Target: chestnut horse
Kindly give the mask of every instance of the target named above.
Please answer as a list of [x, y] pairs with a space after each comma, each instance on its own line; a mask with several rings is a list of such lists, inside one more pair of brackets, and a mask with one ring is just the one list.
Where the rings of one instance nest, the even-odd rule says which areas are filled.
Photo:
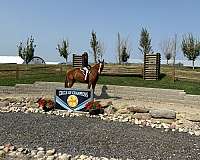
[[104, 67], [104, 59], [103, 61], [99, 61], [99, 63], [94, 65], [94, 66], [91, 67], [90, 72], [88, 75], [87, 80], [83, 79], [85, 78], [85, 76], [81, 70], [80, 68], [75, 68], [67, 72], [65, 82], [65, 87], [71, 88], [76, 81], [83, 83], [87, 83], [88, 84], [88, 88], [89, 90], [92, 84], [93, 93], [94, 92], [97, 81]]

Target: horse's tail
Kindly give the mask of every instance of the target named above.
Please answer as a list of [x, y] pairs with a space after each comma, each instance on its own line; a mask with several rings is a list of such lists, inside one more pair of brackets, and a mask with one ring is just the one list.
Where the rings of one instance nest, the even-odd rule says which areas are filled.
[[68, 84], [67, 75], [65, 77], [65, 88], [68, 88]]

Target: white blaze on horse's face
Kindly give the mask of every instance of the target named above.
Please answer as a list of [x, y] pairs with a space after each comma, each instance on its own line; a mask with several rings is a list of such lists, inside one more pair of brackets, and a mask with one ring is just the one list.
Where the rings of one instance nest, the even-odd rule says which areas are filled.
[[98, 74], [102, 73], [101, 72], [102, 63], [100, 63], [98, 71]]

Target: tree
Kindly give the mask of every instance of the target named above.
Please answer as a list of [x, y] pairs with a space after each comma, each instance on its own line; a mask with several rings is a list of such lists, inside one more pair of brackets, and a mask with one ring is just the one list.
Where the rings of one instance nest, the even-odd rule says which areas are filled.
[[174, 39], [172, 39], [171, 43], [172, 41], [173, 50], [172, 54], [173, 60], [173, 75], [172, 73], [173, 77], [173, 82], [175, 82], [176, 78], [175, 79], [176, 75], [175, 68], [176, 70], [175, 65], [176, 56], [177, 48], [177, 35], [176, 33]]
[[120, 65], [122, 61], [121, 58], [121, 44], [120, 33], [118, 31], [118, 35], [117, 39], [118, 37], [117, 42], [117, 48], [118, 58], [118, 62]]
[[145, 55], [146, 54], [150, 54], [148, 53], [153, 52], [152, 49], [151, 43], [151, 39], [149, 34], [146, 28], [142, 28], [141, 34], [140, 37], [140, 45], [139, 50]]
[[130, 42], [128, 38], [126, 40], [122, 40], [121, 45], [121, 59], [123, 63], [127, 62], [130, 57], [130, 52], [131, 54], [132, 48], [130, 46]]
[[122, 46], [122, 52], [121, 56], [122, 58], [122, 62], [124, 62], [124, 63], [128, 61], [126, 60], [128, 60], [130, 56], [127, 52], [127, 50], [126, 46]]
[[30, 40], [28, 37], [26, 44], [23, 44], [21, 41], [18, 47], [17, 45], [18, 49], [18, 54], [25, 62], [27, 64], [31, 61], [34, 55], [34, 53], [36, 45], [32, 44], [34, 43], [34, 39], [31, 35]]
[[167, 65], [168, 63], [168, 62], [172, 57], [174, 53], [174, 39], [168, 39], [166, 40], [161, 42], [160, 46], [162, 51], [164, 55], [167, 60]]
[[63, 40], [62, 43], [57, 45], [57, 49], [59, 52], [61, 57], [65, 58], [67, 64], [69, 53], [70, 55], [69, 46], [69, 40], [67, 39], [68, 40]]
[[94, 58], [94, 62], [97, 63], [99, 51], [100, 51], [100, 46], [99, 41], [98, 41], [96, 36], [96, 32], [92, 31], [91, 35], [92, 33], [92, 36], [90, 41], [90, 45], [92, 49]]
[[184, 55], [184, 56], [188, 58], [188, 60], [192, 60], [192, 61], [193, 71], [194, 69], [194, 63], [197, 57], [199, 56], [200, 52], [200, 44], [199, 40], [192, 35], [193, 34], [189, 34], [184, 36], [181, 44], [181, 48]]
[[130, 42], [128, 38], [124, 39], [121, 39], [120, 34], [121, 33], [118, 33], [117, 46], [118, 62], [120, 65], [123, 61], [125, 63], [130, 58], [130, 54], [132, 50], [130, 46]]
[[106, 49], [104, 44], [102, 40], [101, 42], [99, 39], [99, 46], [97, 52], [97, 59], [102, 61], [103, 57], [104, 54]]

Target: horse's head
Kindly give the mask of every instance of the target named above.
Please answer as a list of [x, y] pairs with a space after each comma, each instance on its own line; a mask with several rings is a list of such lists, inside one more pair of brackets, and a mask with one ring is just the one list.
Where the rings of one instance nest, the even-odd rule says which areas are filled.
[[104, 67], [104, 58], [103, 61], [98, 60], [99, 64], [98, 62], [98, 68], [99, 66], [98, 70], [98, 74], [102, 74], [101, 73]]

